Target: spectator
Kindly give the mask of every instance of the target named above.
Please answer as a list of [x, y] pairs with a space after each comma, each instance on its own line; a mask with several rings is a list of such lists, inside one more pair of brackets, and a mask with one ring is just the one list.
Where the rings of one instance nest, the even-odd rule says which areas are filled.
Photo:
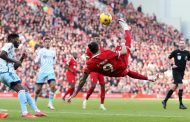
[[[47, 1], [47, 5], [54, 8], [54, 15], [47, 14], [43, 9], [43, 4], [36, 5], [35, 11], [23, 0], [0, 0], [0, 24], [0, 39], [5, 41], [7, 33], [14, 32], [21, 33], [26, 42], [23, 42], [23, 46], [25, 50], [18, 50], [16, 55], [20, 55], [23, 51], [27, 51], [28, 57], [23, 63], [23, 67], [17, 70], [19, 77], [22, 77], [23, 82], [32, 92], [34, 89], [34, 85], [36, 78], [36, 73], [38, 69], [38, 66], [34, 64], [33, 60], [36, 55], [36, 52], [43, 42], [43, 37], [48, 36], [53, 39], [52, 45], [56, 52], [58, 60], [57, 60], [55, 68], [57, 79], [58, 92], [65, 91], [68, 87], [68, 83], [65, 78], [65, 63], [70, 57], [70, 53], [77, 53], [78, 57], [82, 57], [85, 51], [84, 45], [94, 40], [100, 39], [102, 43], [101, 45], [106, 48], [110, 48], [114, 49], [119, 43], [122, 37], [122, 35], [117, 24], [113, 23], [106, 27], [102, 26], [99, 22], [98, 16], [100, 12], [99, 8], [97, 8], [92, 4], [84, 0], [77, 1], [77, 0], [54, 1], [54, 0]], [[155, 74], [159, 72], [160, 76], [158, 80], [154, 85], [128, 78], [122, 78], [117, 87], [114, 85], [118, 80], [114, 78], [106, 78], [106, 81], [110, 82], [112, 85], [108, 91], [108, 93], [118, 93], [125, 92], [137, 94], [138, 93], [146, 93], [165, 94], [169, 87], [167, 82], [172, 82], [171, 75], [171, 71], [167, 66], [167, 57], [170, 52], [175, 49], [177, 41], [181, 40], [182, 34], [173, 27], [157, 22], [156, 16], [147, 16], [142, 13], [134, 9], [133, 5], [130, 2], [127, 7], [123, 7], [123, 0], [100, 0], [108, 6], [110, 6], [114, 12], [113, 18], [124, 17], [131, 27], [132, 39], [132, 51], [129, 67], [133, 70], [147, 74]], [[184, 92], [189, 93], [190, 91], [190, 68], [188, 65], [184, 79], [185, 87]], [[85, 64], [84, 58], [78, 58], [79, 65], [78, 65], [77, 69], [82, 71], [82, 69]], [[46, 86], [42, 95], [46, 96]], [[89, 82], [86, 87], [82, 90], [86, 92], [86, 88], [89, 87]], [[81, 76], [81, 72], [77, 77], [78, 81]], [[2, 46], [3, 41], [0, 41], [0, 48]], [[94, 91], [98, 91], [98, 86]], [[0, 88], [4, 87], [1, 83]], [[29, 45], [32, 41], [33, 45]]]

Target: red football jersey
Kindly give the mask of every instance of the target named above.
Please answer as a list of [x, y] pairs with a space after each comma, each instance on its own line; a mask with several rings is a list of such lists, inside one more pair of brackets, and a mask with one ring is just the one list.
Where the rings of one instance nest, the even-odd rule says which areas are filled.
[[[73, 58], [71, 58], [68, 63], [68, 68], [72, 70], [73, 71], [75, 71], [71, 73], [77, 74], [76, 73], [77, 69], [76, 71], [77, 65], [77, 63], [75, 59]], [[68, 72], [70, 72], [69, 69]]]
[[[89, 50], [91, 49], [87, 48], [85, 54], [86, 52], [86, 57], [88, 61], [91, 57], [92, 59], [93, 53]], [[103, 50], [104, 52], [104, 48], [100, 48], [101, 53]]]
[[126, 55], [128, 58], [128, 54], [120, 56], [119, 55], [117, 52], [114, 52], [110, 50], [105, 50], [101, 52], [101, 53], [94, 56], [90, 59], [87, 61], [86, 65], [87, 65], [84, 71], [85, 72], [89, 74], [91, 72], [97, 72], [103, 75], [113, 77], [122, 77], [126, 75], [127, 73], [128, 59], [127, 61]]

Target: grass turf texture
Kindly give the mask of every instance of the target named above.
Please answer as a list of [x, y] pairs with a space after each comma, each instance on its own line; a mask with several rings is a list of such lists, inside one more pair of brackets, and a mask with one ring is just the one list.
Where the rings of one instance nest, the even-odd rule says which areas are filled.
[[[161, 100], [129, 99], [106, 99], [106, 105], [107, 111], [101, 111], [99, 108], [99, 99], [89, 99], [86, 110], [82, 110], [82, 99], [75, 99], [71, 104], [63, 103], [61, 99], [55, 99], [55, 106], [56, 110], [49, 110], [47, 107], [48, 99], [39, 99], [38, 104], [39, 108], [43, 111], [48, 114], [48, 117], [38, 118], [27, 119], [21, 117], [20, 106], [18, 101], [16, 98], [4, 99], [0, 98], [0, 105], [1, 105], [0, 109], [8, 109], [9, 117], [5, 119], [0, 119], [0, 122], [186, 122], [190, 121], [190, 104], [189, 100], [185, 100], [184, 102], [189, 109], [185, 110], [180, 110], [178, 104], [178, 100], [169, 100], [167, 110], [162, 109]], [[32, 114], [33, 113], [30, 108], [29, 110]]]

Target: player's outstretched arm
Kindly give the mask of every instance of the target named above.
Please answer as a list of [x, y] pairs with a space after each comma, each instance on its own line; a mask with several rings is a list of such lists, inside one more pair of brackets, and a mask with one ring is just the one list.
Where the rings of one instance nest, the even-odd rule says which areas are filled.
[[69, 97], [68, 102], [70, 102], [72, 98], [74, 98], [82, 88], [86, 82], [86, 78], [87, 79], [89, 74], [85, 73], [83, 73], [83, 75], [81, 79], [77, 88], [77, 90], [75, 90], [75, 92]]

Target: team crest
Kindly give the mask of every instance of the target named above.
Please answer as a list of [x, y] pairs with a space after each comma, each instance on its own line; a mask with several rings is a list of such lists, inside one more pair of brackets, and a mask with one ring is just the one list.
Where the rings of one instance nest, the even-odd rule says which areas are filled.
[[179, 54], [177, 57], [178, 60], [181, 60], [181, 56]]

